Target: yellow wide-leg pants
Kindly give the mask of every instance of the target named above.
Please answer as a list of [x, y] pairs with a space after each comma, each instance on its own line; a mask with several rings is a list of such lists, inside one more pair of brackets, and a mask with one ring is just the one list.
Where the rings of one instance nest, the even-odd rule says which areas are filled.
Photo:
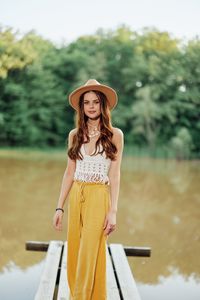
[[67, 277], [70, 290], [70, 300], [107, 300], [106, 275], [106, 244], [108, 237], [104, 232], [103, 227], [106, 215], [110, 207], [110, 198], [109, 185], [104, 183], [84, 182], [75, 180], [72, 185], [69, 195], [68, 202], [68, 220], [67, 239], [68, 243], [67, 254]]

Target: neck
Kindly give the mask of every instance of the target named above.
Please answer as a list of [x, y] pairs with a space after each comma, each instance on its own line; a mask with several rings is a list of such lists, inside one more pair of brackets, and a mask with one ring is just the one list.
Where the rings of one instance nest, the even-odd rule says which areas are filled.
[[92, 118], [94, 119], [88, 118], [87, 123], [88, 124], [93, 126], [97, 126], [98, 127], [99, 126], [99, 122], [100, 118], [99, 117], [95, 118]]

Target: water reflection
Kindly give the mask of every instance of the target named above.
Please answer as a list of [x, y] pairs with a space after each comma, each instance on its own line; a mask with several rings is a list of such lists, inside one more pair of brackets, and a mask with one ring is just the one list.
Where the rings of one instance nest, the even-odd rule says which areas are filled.
[[[34, 299], [35, 293], [36, 290], [39, 284], [40, 276], [41, 273], [44, 266], [45, 261], [44, 259], [39, 263], [30, 267], [27, 267], [27, 269], [23, 270], [19, 267], [15, 265], [13, 261], [10, 261], [8, 265], [4, 268], [3, 272], [0, 275], [0, 293], [1, 299], [7, 300], [16, 299], [25, 300], [30, 299]], [[12, 288], [10, 288], [10, 287], [12, 283]]]
[[[117, 229], [108, 239], [109, 243], [114, 242], [138, 246], [152, 246], [152, 258], [128, 258], [130, 264], [136, 279], [140, 284], [141, 293], [144, 295], [143, 299], [159, 299], [154, 296], [149, 297], [152, 286], [160, 288], [163, 294], [169, 293], [167, 299], [178, 299], [170, 296], [174, 286], [181, 290], [181, 286], [193, 282], [194, 286], [198, 286], [200, 275], [200, 262], [198, 258], [200, 250], [200, 236], [199, 232], [200, 224], [200, 190], [199, 186], [200, 178], [200, 162], [177, 162], [173, 160], [136, 159], [131, 157], [124, 157], [122, 168], [120, 196], [118, 206]], [[0, 254], [0, 269], [1, 273], [0, 282], [1, 287], [6, 285], [6, 270], [12, 262], [22, 270], [26, 270], [31, 266], [39, 264], [46, 254], [25, 251], [25, 240], [38, 240], [47, 241], [53, 239], [66, 240], [67, 224], [67, 206], [65, 214], [62, 232], [56, 232], [52, 226], [52, 220], [59, 193], [61, 181], [66, 164], [65, 152], [49, 154], [41, 153], [23, 154], [23, 159], [16, 155], [9, 158], [1, 152], [0, 165], [0, 199], [1, 203], [0, 222]], [[16, 277], [10, 276], [10, 283], [16, 281]], [[29, 287], [33, 289], [30, 276]], [[173, 275], [176, 269], [179, 275]], [[19, 275], [18, 281], [23, 280]], [[181, 296], [182, 300], [187, 299]], [[176, 286], [175, 282], [180, 282]]]
[[[134, 259], [134, 268], [137, 279], [143, 282], [153, 283], [157, 283], [160, 274], [166, 277], [171, 274], [170, 267], [178, 269], [181, 274], [185, 276], [189, 276], [194, 272], [198, 278], [200, 274], [200, 262], [197, 258], [200, 250], [200, 240], [199, 227], [200, 223], [199, 174], [200, 169], [198, 162], [183, 162], [154, 160], [138, 161], [130, 159], [123, 167], [123, 171], [120, 207], [120, 224], [124, 224], [123, 229], [125, 233], [118, 237], [125, 243], [132, 241], [132, 244], [144, 245], [148, 245], [152, 247], [152, 258], [143, 260], [142, 267], [140, 258]], [[127, 236], [127, 229], [129, 229], [128, 240], [123, 236]], [[127, 168], [131, 170], [128, 173]], [[182, 188], [178, 187], [180, 184]]]
[[192, 274], [187, 278], [185, 278], [175, 270], [173, 269], [172, 271], [171, 269], [172, 275], [168, 277], [159, 276], [159, 283], [155, 285], [147, 284], [138, 284], [138, 288], [140, 292], [142, 299], [151, 299], [158, 300], [163, 299], [161, 300], [177, 299], [190, 300], [190, 299], [194, 300], [198, 300], [199, 298], [200, 292], [200, 288], [199, 281], [195, 279], [194, 275]]

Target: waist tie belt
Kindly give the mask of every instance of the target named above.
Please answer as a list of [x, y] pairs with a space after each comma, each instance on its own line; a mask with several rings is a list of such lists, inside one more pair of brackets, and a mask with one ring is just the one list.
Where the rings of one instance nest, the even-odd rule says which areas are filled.
[[85, 200], [83, 194], [83, 192], [84, 186], [89, 185], [108, 185], [108, 182], [103, 183], [101, 182], [87, 182], [76, 180], [73, 181], [79, 184], [78, 185], [80, 186], [79, 192], [80, 194], [80, 202], [84, 202]]

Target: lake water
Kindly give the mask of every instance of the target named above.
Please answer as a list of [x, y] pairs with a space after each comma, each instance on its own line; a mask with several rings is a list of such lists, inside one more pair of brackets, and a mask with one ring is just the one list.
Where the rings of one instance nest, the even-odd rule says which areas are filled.
[[[200, 294], [200, 189], [200, 161], [181, 161], [144, 158], [139, 158], [124, 156], [121, 171], [121, 186], [118, 204], [117, 225], [116, 230], [109, 236], [108, 243], [121, 243], [128, 246], [150, 246], [153, 254], [149, 258], [135, 257], [127, 257], [137, 283], [142, 300], [200, 300]], [[65, 153], [61, 152], [14, 151], [0, 150], [0, 202], [1, 206], [0, 215], [0, 300], [26, 300], [33, 299], [37, 288], [44, 263], [46, 252], [34, 252], [25, 250], [25, 242], [34, 240], [39, 241], [60, 240], [66, 240], [67, 226], [66, 211], [64, 216], [63, 231], [59, 232], [53, 228], [52, 221], [60, 190], [61, 182], [67, 161]]]

